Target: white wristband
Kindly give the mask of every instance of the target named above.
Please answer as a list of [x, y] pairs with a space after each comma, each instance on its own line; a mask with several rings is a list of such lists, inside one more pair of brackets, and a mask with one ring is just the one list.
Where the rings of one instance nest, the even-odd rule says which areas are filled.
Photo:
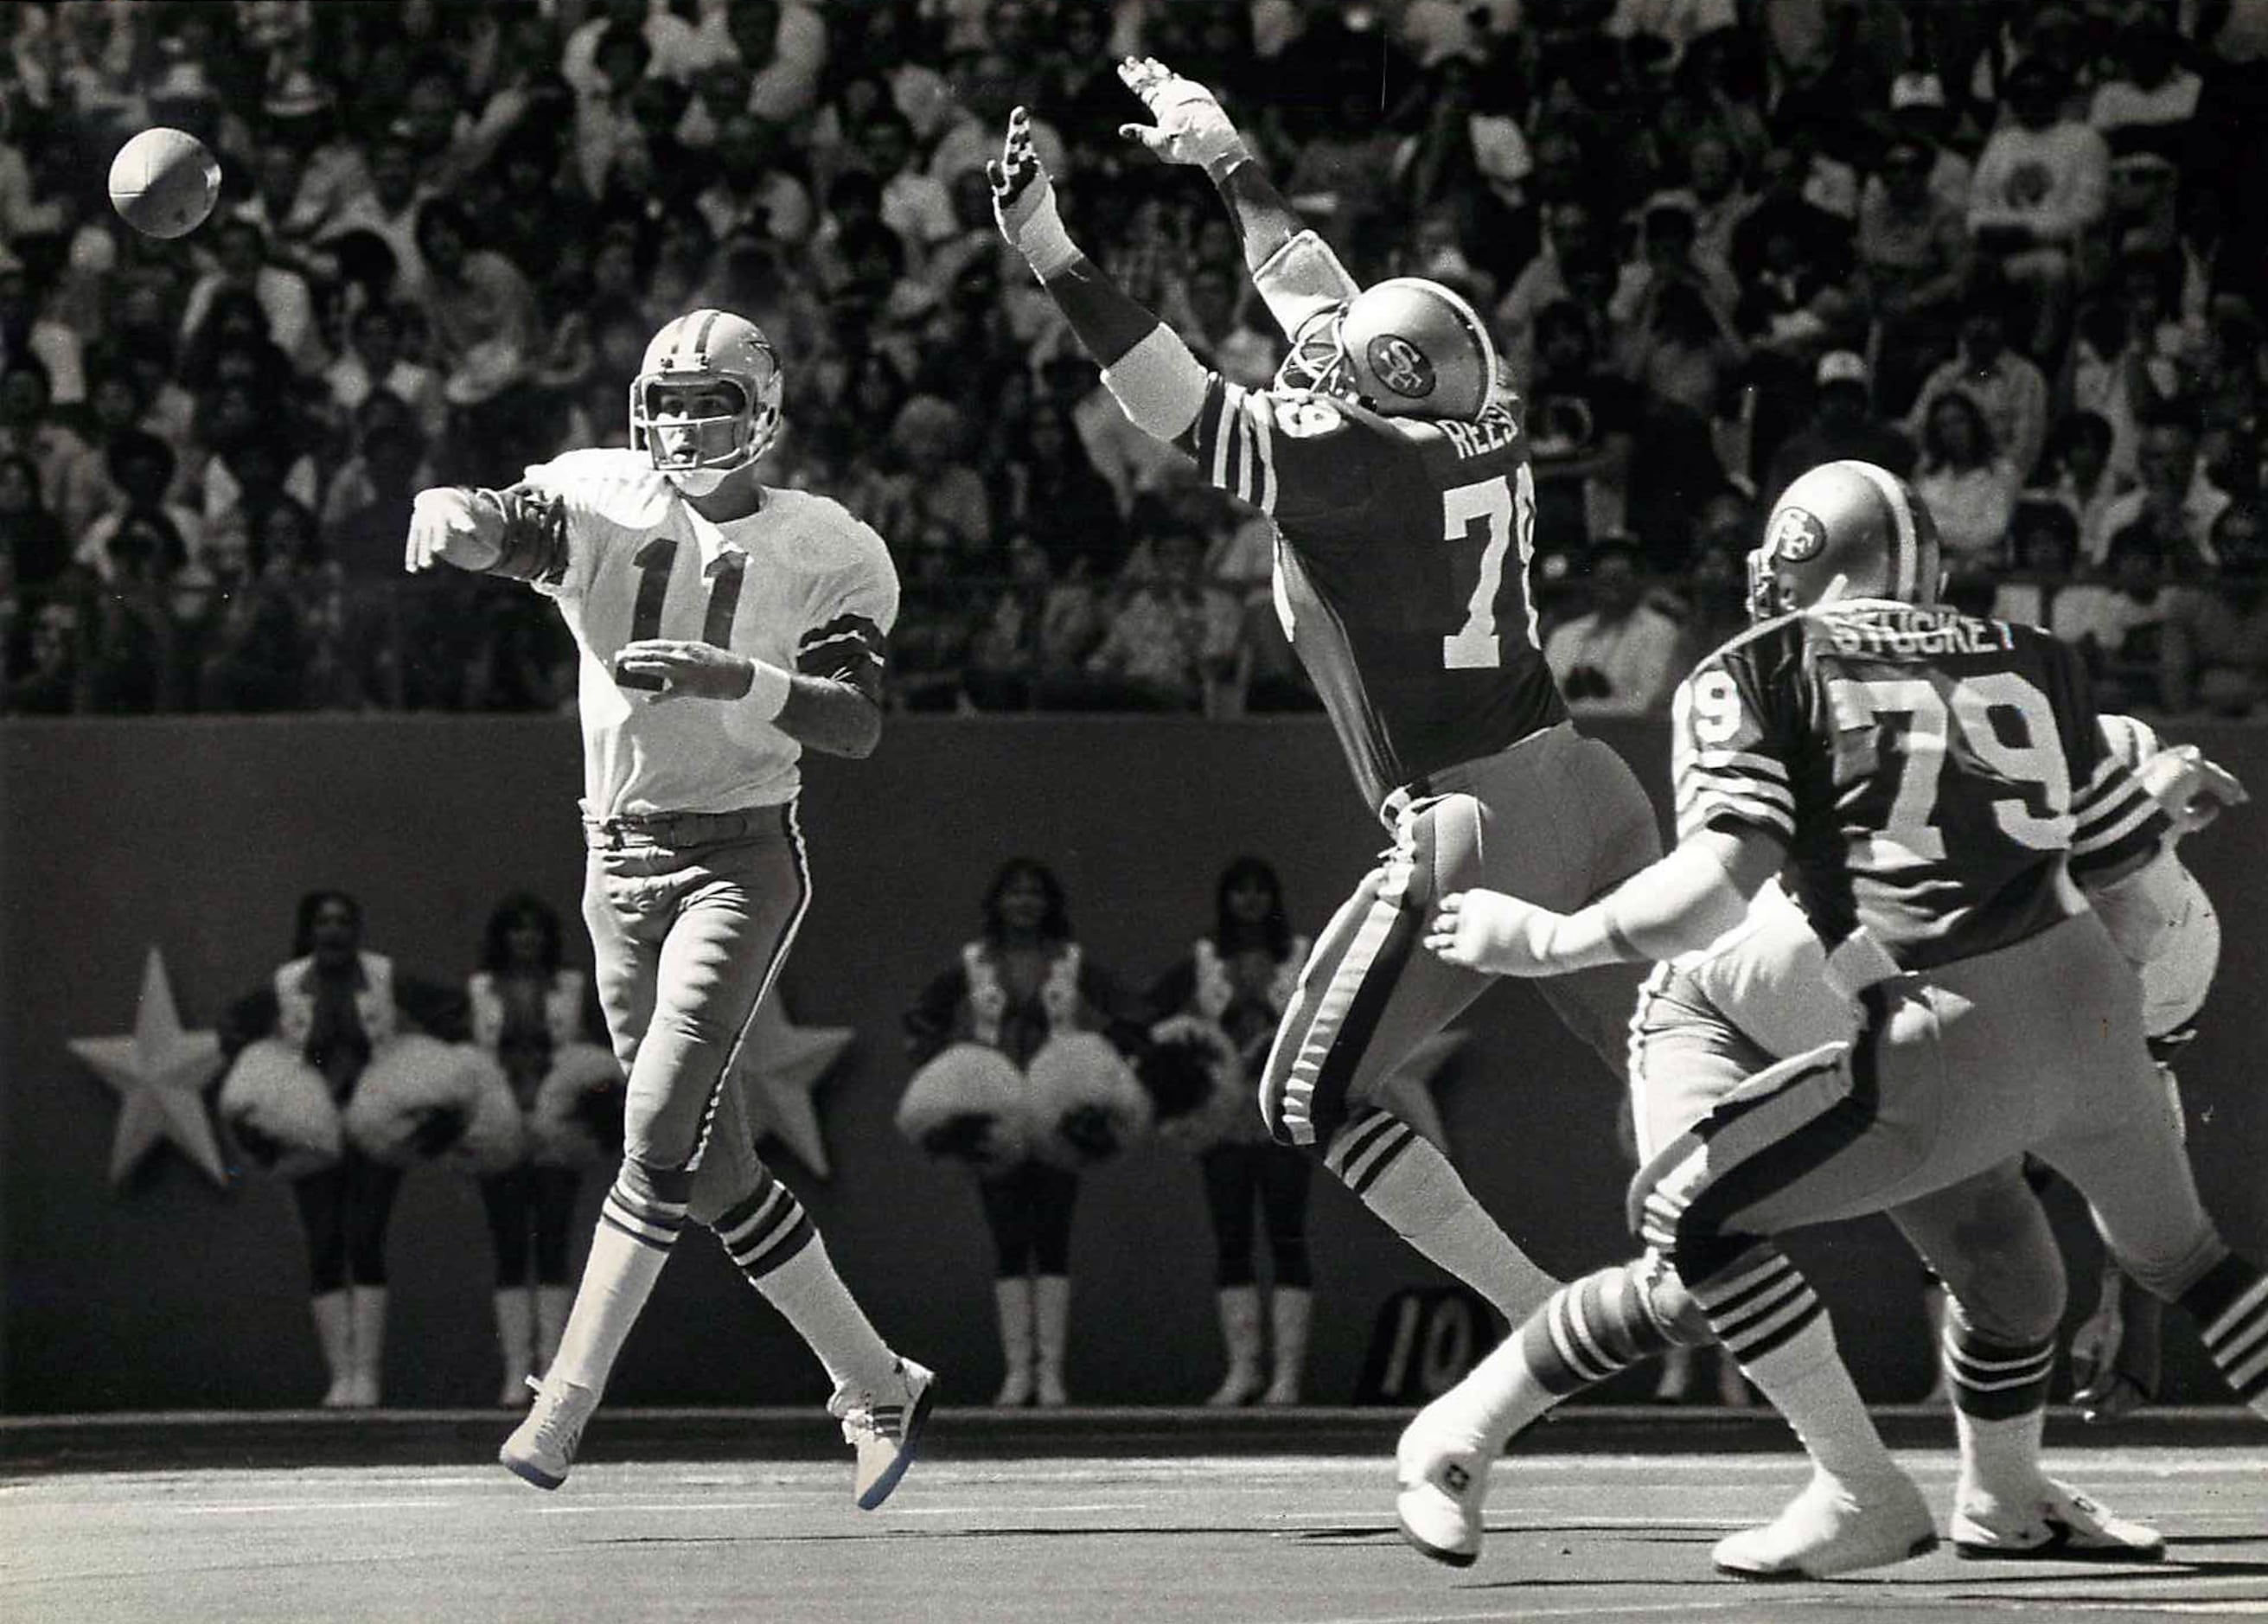
[[782, 668], [761, 660], [752, 660], [750, 685], [744, 699], [765, 721], [776, 720], [785, 705], [791, 690], [792, 674]]
[[1079, 256], [1078, 249], [1067, 233], [1051, 191], [1018, 233], [1017, 246], [1037, 277], [1042, 281], [1068, 267]]

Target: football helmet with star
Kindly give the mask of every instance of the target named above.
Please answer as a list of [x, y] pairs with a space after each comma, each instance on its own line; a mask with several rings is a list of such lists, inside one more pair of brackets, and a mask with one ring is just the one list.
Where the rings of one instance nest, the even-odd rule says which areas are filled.
[[1815, 466], [1795, 479], [1776, 502], [1764, 525], [1762, 543], [1747, 555], [1749, 616], [1758, 623], [1837, 598], [1879, 598], [1926, 606], [1936, 602], [1941, 584], [1940, 539], [1927, 506], [1904, 480], [1873, 463], [1845, 459]]
[[[757, 461], [775, 438], [780, 424], [784, 378], [775, 352], [762, 331], [752, 321], [729, 312], [705, 307], [673, 319], [651, 339], [629, 394], [630, 447], [647, 454], [654, 468], [688, 494], [702, 495], [714, 490], [728, 474]], [[703, 411], [682, 418], [668, 412], [674, 398], [720, 392], [733, 402], [729, 412]], [[673, 419], [658, 432], [656, 419], [666, 414]]]
[[1403, 277], [1386, 279], [1310, 316], [1292, 336], [1291, 352], [1278, 373], [1278, 385], [1336, 395], [1383, 416], [1471, 421], [1479, 418], [1497, 390], [1498, 357], [1485, 325], [1469, 302], [1451, 289], [1428, 278]]

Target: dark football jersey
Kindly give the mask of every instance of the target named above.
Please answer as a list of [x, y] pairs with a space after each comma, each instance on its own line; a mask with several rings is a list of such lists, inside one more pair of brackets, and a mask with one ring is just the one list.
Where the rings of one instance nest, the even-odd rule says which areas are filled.
[[1366, 800], [1374, 809], [1394, 791], [1444, 767], [1491, 755], [1564, 719], [1565, 712], [1543, 660], [1528, 583], [1535, 501], [1523, 436], [1513, 413], [1494, 406], [1476, 424], [1393, 420], [1308, 391], [1247, 389], [1213, 375], [1197, 417], [1179, 440], [1211, 483], [1262, 508], [1277, 525], [1275, 602], [1287, 634], [1325, 704]]
[[1712, 826], [1768, 829], [1789, 845], [1789, 888], [1830, 949], [1862, 925], [1909, 970], [1976, 956], [2021, 941], [2067, 914], [2058, 875], [2084, 879], [2155, 847], [2168, 822], [2124, 764], [2105, 750], [2084, 668], [2075, 653], [2043, 631], [1933, 609], [1869, 599], [1837, 603], [1769, 622], [1732, 640], [1698, 665], [1677, 690], [1672, 712], [1678, 836]]

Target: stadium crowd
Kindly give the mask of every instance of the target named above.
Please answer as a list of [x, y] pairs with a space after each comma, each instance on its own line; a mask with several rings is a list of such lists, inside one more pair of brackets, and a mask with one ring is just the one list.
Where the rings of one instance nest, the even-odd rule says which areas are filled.
[[[2268, 150], [2268, 4], [2260, 0], [1970, 0], [1955, 6], [1861, 0], [508, 0], [489, 4], [132, 2], [0, 7], [0, 712], [38, 714], [368, 709], [552, 710], [572, 705], [574, 651], [544, 603], [508, 581], [401, 574], [410, 497], [436, 481], [498, 484], [567, 447], [626, 443], [625, 388], [653, 330], [704, 302], [748, 314], [778, 346], [789, 395], [768, 479], [836, 496], [893, 547], [906, 593], [894, 641], [893, 702], [915, 710], [1139, 709], [1234, 714], [1314, 705], [1270, 608], [1269, 528], [1130, 426], [994, 226], [983, 169], [1010, 107], [1026, 103], [1079, 236], [1224, 373], [1264, 384], [1282, 352], [1213, 198], [1116, 134], [1138, 111], [1112, 70], [1122, 53], [1149, 52], [1216, 89], [1295, 201], [1362, 278], [1418, 273], [1451, 283], [1488, 314], [1524, 403], [1538, 497], [1532, 576], [1553, 665], [1578, 712], [1643, 713], [1744, 617], [1742, 558], [1777, 491], [1816, 461], [1860, 455], [1911, 476], [1944, 530], [1957, 601], [2050, 627], [2088, 649], [2109, 707], [2244, 715], [2268, 692], [2268, 554], [2260, 458], [2268, 222], [2244, 189]], [[100, 181], [121, 141], [160, 122], [197, 133], [224, 162], [221, 208], [184, 240], [142, 239], [107, 209]]]

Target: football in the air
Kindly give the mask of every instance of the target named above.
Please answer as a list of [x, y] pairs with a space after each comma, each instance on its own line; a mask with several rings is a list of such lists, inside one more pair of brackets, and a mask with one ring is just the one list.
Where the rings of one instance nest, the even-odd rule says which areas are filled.
[[160, 239], [177, 238], [196, 228], [210, 215], [218, 197], [222, 173], [216, 157], [196, 137], [172, 127], [155, 127], [136, 135], [119, 150], [109, 170], [109, 194], [118, 214], [138, 232]]

